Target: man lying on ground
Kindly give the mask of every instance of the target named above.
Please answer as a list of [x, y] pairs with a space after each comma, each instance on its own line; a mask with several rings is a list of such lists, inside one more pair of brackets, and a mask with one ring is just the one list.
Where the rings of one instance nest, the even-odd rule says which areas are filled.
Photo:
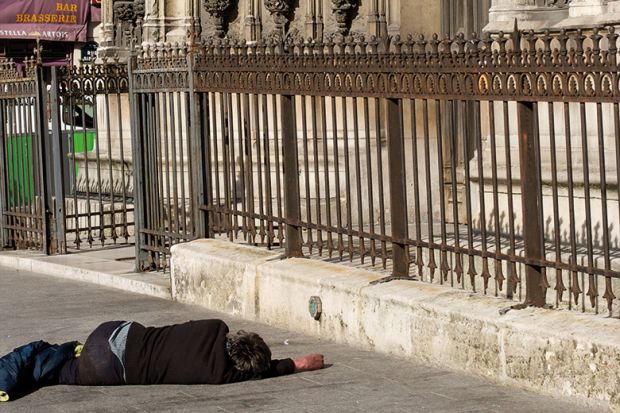
[[272, 360], [270, 349], [258, 334], [242, 331], [232, 334], [221, 319], [194, 321], [161, 327], [145, 327], [137, 322], [113, 321], [101, 324], [90, 334], [83, 347], [77, 342], [70, 342], [60, 345], [51, 345], [42, 341], [34, 342], [16, 349], [0, 359], [0, 401], [12, 400], [43, 386], [58, 384], [78, 385], [219, 384], [272, 377], [299, 372], [324, 368], [323, 356], [318, 353], [295, 359]]

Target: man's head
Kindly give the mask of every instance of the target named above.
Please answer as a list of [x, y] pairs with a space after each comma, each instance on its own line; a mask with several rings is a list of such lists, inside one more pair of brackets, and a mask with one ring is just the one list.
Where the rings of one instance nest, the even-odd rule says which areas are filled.
[[241, 330], [236, 333], [229, 333], [227, 336], [227, 347], [228, 353], [232, 360], [237, 370], [248, 373], [256, 376], [269, 369], [271, 358], [271, 352], [268, 346], [258, 334]]

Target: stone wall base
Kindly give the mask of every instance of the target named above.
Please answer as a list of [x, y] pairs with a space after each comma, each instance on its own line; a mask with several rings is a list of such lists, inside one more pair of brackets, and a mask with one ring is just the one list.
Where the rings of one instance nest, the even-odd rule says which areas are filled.
[[[303, 259], [280, 260], [277, 252], [215, 240], [199, 240], [172, 248], [172, 296], [177, 301], [205, 306], [210, 309], [366, 349], [420, 361], [444, 368], [469, 372], [498, 382], [564, 398], [568, 397], [600, 408], [609, 406], [620, 412], [620, 331], [617, 319], [558, 310], [527, 309], [500, 315], [498, 310], [510, 306], [510, 301], [419, 282], [399, 281], [371, 286], [370, 282], [382, 276], [376, 273], [325, 262]], [[322, 315], [318, 321], [311, 317], [308, 307], [311, 296], [319, 296], [322, 302]]]

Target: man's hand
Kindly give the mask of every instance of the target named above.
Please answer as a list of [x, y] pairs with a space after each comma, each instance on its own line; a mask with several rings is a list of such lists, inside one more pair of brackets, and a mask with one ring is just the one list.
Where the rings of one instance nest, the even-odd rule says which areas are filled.
[[293, 360], [295, 367], [295, 372], [299, 372], [315, 370], [324, 368], [324, 356], [321, 354], [311, 354], [294, 360]]

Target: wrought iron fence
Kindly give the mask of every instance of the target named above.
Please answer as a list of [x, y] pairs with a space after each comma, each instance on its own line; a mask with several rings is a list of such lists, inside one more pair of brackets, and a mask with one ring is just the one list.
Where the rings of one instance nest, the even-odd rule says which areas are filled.
[[133, 222], [133, 185], [130, 142], [128, 85], [127, 66], [108, 64], [53, 68], [51, 83], [44, 81], [43, 68], [34, 58], [25, 62], [22, 70], [12, 61], [0, 61], [0, 161], [0, 212], [2, 216], [0, 227], [2, 248], [37, 249], [49, 254], [64, 253], [87, 242], [89, 246], [132, 242]]
[[54, 150], [60, 154], [56, 166], [56, 186], [64, 201], [56, 210], [57, 219], [64, 223], [58, 234], [62, 253], [67, 249], [81, 249], [83, 243], [89, 247], [94, 245], [127, 244], [133, 241], [133, 176], [128, 75], [126, 65], [105, 62], [101, 64], [83, 64], [77, 67], [61, 67], [52, 71], [51, 96], [51, 122]]
[[171, 245], [205, 236], [204, 230], [200, 230], [202, 218], [197, 206], [202, 203], [202, 191], [196, 187], [204, 181], [200, 177], [205, 171], [199, 163], [201, 151], [196, 148], [198, 134], [192, 130], [198, 123], [195, 117], [203, 114], [196, 105], [186, 48], [181, 46], [167, 48], [159, 47], [147, 50], [137, 58], [137, 68], [130, 67], [132, 79], [132, 122], [135, 167], [135, 187], [141, 189], [136, 197], [136, 241], [137, 267], [144, 269], [167, 269]]
[[[620, 126], [617, 34], [613, 29], [536, 34], [531, 32], [480, 38], [394, 38], [387, 42], [348, 37], [325, 42], [263, 43], [246, 44], [225, 40], [192, 48], [159, 46], [140, 50], [133, 67], [134, 124], [139, 131], [136, 152], [141, 158], [137, 176], [143, 210], [138, 249], [146, 267], [163, 266], [171, 244], [203, 236], [223, 236], [269, 247], [286, 246], [286, 256], [317, 255], [388, 269], [393, 273], [382, 281], [412, 278], [521, 299], [524, 305], [542, 306], [549, 301], [563, 307], [598, 310], [600, 298], [612, 314], [618, 280]], [[547, 299], [549, 288], [556, 292], [552, 301]]]
[[50, 198], [46, 182], [49, 166], [45, 148], [47, 129], [45, 122], [43, 83], [41, 71], [34, 60], [26, 60], [21, 73], [16, 63], [5, 60], [0, 62], [0, 212], [1, 247], [49, 250], [54, 248], [49, 235], [51, 222], [49, 214]]

